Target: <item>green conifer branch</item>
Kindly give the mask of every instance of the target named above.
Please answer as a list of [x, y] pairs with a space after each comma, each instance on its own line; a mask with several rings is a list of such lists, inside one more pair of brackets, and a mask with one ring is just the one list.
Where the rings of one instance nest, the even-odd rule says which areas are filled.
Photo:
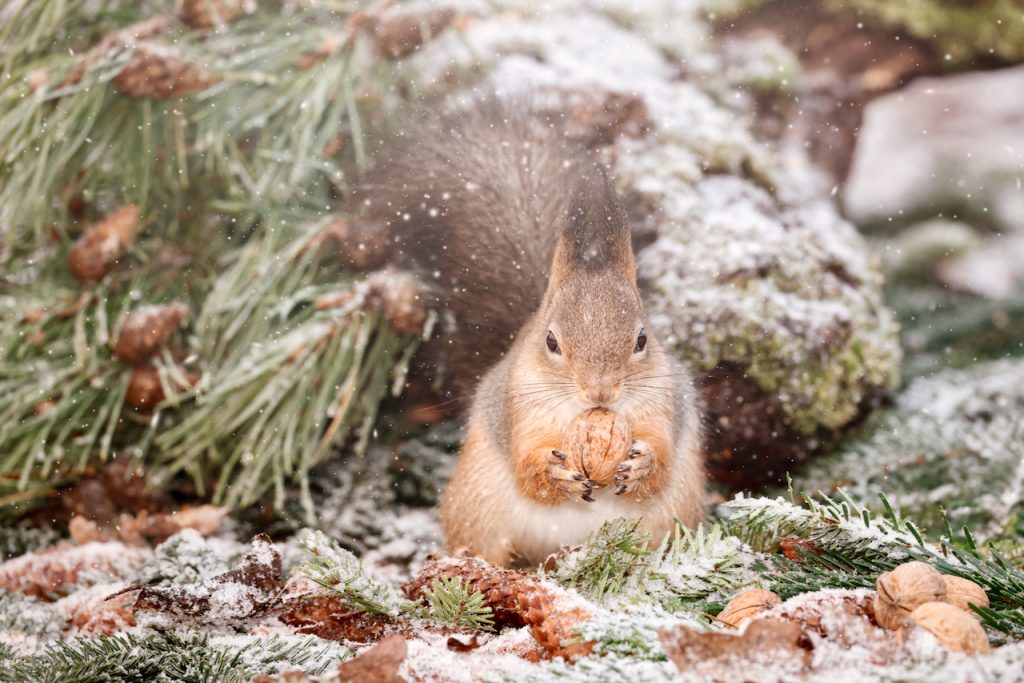
[[449, 624], [486, 631], [494, 631], [493, 611], [485, 602], [483, 594], [478, 591], [469, 591], [460, 577], [443, 577], [433, 580], [430, 587], [424, 591], [429, 603], [429, 615], [432, 619]]

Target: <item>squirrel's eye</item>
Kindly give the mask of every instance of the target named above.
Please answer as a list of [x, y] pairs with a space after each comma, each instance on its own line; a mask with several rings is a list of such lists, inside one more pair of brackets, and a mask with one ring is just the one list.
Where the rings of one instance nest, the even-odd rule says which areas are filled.
[[560, 349], [557, 340], [552, 332], [549, 330], [547, 334], [546, 340], [546, 344], [549, 351], [556, 354], [561, 354]]
[[647, 343], [647, 336], [644, 329], [641, 329], [638, 335], [635, 348], [633, 353], [638, 353], [642, 352], [645, 348]]

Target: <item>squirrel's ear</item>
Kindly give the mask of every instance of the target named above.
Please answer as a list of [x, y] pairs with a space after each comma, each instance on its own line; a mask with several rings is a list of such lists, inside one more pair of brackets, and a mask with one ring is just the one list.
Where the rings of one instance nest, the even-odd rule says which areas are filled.
[[631, 280], [635, 280], [635, 265], [631, 242], [631, 233], [627, 219], [618, 202], [614, 186], [604, 167], [596, 163], [591, 166], [577, 179], [571, 193], [568, 214], [559, 239], [552, 268], [552, 280], [558, 280], [575, 271], [599, 271], [607, 269], [614, 269]]

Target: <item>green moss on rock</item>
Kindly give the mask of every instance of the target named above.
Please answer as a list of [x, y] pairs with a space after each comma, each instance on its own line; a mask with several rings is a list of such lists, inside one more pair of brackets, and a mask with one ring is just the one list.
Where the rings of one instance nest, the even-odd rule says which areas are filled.
[[888, 0], [825, 0], [826, 8], [838, 14], [855, 14], [877, 24], [895, 29], [933, 43], [951, 65], [969, 62], [978, 57], [994, 56], [1009, 62], [1024, 61], [1024, 8], [1018, 0], [979, 0], [967, 2], [960, 0], [906, 0], [899, 2]]

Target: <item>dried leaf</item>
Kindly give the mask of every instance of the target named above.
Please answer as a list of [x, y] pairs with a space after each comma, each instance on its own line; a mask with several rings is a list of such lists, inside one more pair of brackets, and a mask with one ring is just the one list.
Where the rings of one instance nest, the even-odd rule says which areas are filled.
[[405, 638], [401, 635], [396, 634], [387, 637], [353, 659], [340, 664], [337, 673], [340, 681], [358, 683], [403, 683], [404, 679], [398, 675], [398, 671], [407, 654], [407, 647]]

